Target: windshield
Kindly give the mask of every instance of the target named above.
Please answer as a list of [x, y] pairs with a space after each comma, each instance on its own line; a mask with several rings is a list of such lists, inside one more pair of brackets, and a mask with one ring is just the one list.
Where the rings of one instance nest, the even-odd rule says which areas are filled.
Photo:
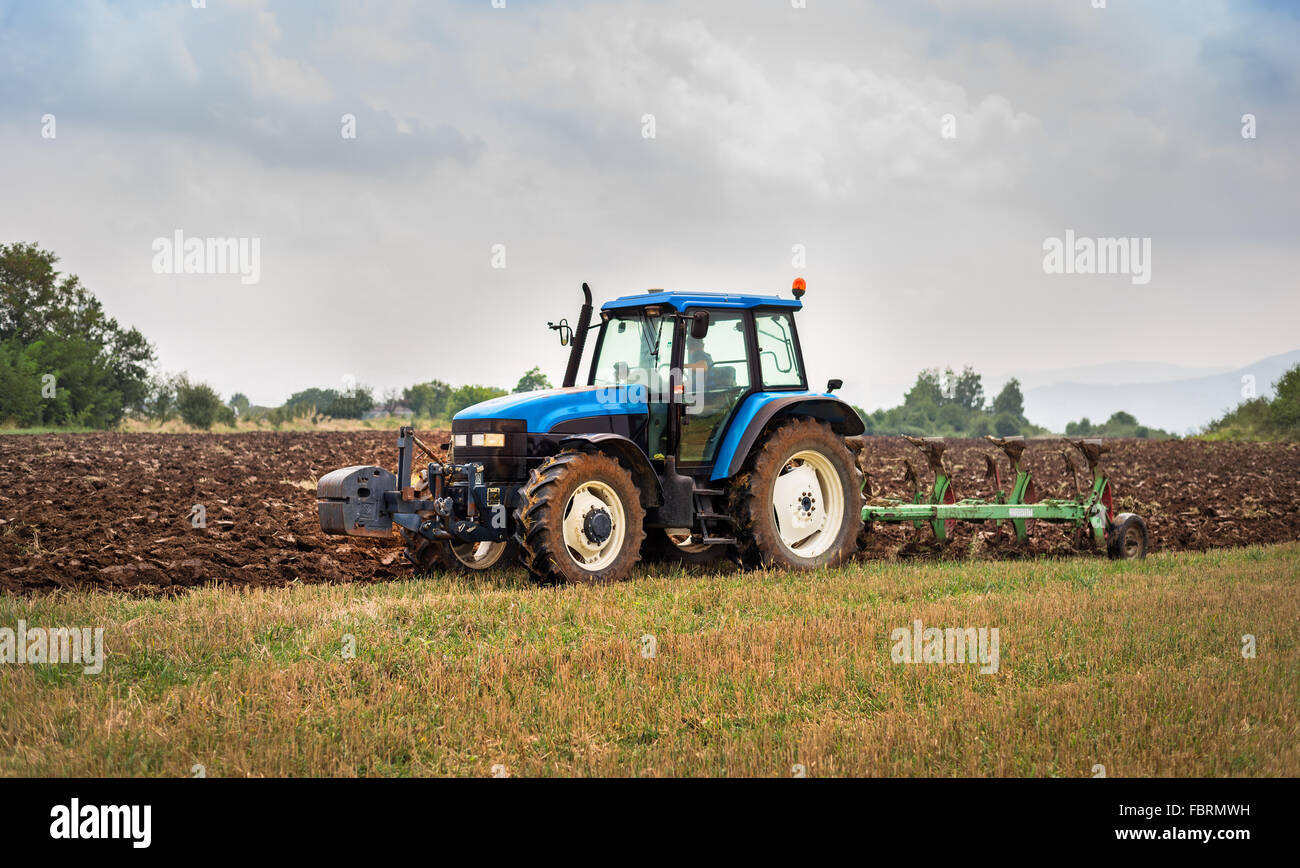
[[[672, 352], [673, 321], [658, 308], [614, 311], [604, 323], [598, 353], [593, 365], [592, 385], [603, 386], [638, 383], [650, 386], [668, 376]], [[627, 372], [619, 371], [624, 364]]]

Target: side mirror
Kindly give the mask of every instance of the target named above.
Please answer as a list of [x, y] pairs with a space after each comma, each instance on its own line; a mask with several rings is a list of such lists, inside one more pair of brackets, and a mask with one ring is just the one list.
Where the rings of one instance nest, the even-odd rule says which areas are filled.
[[559, 332], [561, 346], [568, 346], [571, 342], [573, 338], [573, 332], [566, 319], [562, 319], [558, 324], [547, 322], [548, 328]]
[[837, 389], [842, 388], [844, 382], [839, 378], [833, 378], [828, 381], [827, 390], [828, 393], [834, 392]]
[[619, 383], [624, 383], [628, 381], [630, 372], [629, 364], [625, 362], [616, 362], [614, 368], [615, 380]]
[[702, 310], [693, 311], [691, 324], [690, 335], [693, 339], [701, 340], [706, 337], [710, 323], [710, 316], [708, 311]]

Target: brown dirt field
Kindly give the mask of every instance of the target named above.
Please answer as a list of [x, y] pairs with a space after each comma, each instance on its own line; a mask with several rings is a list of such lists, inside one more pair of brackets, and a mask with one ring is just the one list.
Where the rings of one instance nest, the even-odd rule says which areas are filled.
[[[381, 580], [410, 575], [397, 542], [324, 536], [317, 526], [314, 484], [319, 475], [341, 466], [373, 462], [391, 468], [396, 464], [395, 433], [388, 431], [306, 433], [0, 435], [0, 462], [6, 484], [0, 488], [0, 592], [92, 586], [155, 593], [213, 582], [240, 585]], [[1117, 510], [1137, 512], [1148, 520], [1152, 550], [1193, 550], [1300, 539], [1300, 444], [1127, 441], [1115, 441], [1103, 464], [1114, 479]], [[903, 459], [911, 458], [925, 484], [931, 481], [920, 453], [900, 438], [868, 438], [867, 464], [876, 494], [903, 496]], [[951, 440], [946, 458], [959, 497], [990, 495], [993, 483], [984, 481], [984, 453], [995, 454], [1006, 476], [1006, 460], [985, 442]], [[1024, 552], [991, 525], [959, 524], [955, 540], [939, 557], [1024, 556]], [[1056, 440], [1031, 443], [1025, 458], [1042, 496], [1073, 494]], [[892, 526], [876, 531], [864, 557], [937, 556], [926, 532]], [[1029, 554], [1071, 552], [1065, 530], [1038, 523]], [[195, 503], [206, 506], [207, 529], [191, 528], [190, 509]], [[447, 432], [420, 432], [430, 446], [447, 440]], [[1087, 465], [1075, 454], [1082, 482]]]
[[[1300, 540], [1300, 444], [1185, 441], [1128, 440], [1108, 440], [1112, 449], [1100, 462], [1112, 482], [1115, 512], [1135, 512], [1147, 521], [1150, 550], [1196, 550]], [[1031, 521], [1028, 550], [1016, 545], [1010, 527], [959, 522], [946, 556], [969, 555], [1017, 557], [1027, 554], [1068, 554], [1076, 551], [1067, 526]], [[1061, 453], [1067, 451], [1076, 467], [1078, 485], [1085, 490], [1091, 485], [1086, 463], [1080, 451], [1060, 440], [1031, 440], [1021, 462], [1032, 474], [1039, 498], [1074, 496], [1076, 491]], [[867, 464], [875, 497], [911, 498], [903, 483], [905, 459], [910, 459], [924, 487], [934, 481], [922, 453], [901, 438], [867, 438]], [[997, 448], [982, 440], [950, 440], [944, 457], [957, 497], [990, 498], [995, 490], [994, 480], [985, 480], [985, 454], [997, 460], [1005, 489], [1010, 487], [1009, 462]], [[936, 550], [931, 532], [877, 524], [863, 555], [869, 558], [934, 554]]]
[[[395, 431], [314, 433], [13, 435], [0, 437], [0, 464], [6, 481], [0, 500], [0, 591], [87, 586], [155, 591], [213, 582], [253, 585], [397, 578], [411, 573], [396, 541], [330, 537], [319, 531], [315, 503], [315, 481], [329, 469], [372, 462], [396, 467]], [[191, 527], [190, 511], [196, 503], [206, 507], [206, 530]], [[420, 438], [431, 447], [447, 440], [447, 432], [421, 432]]]

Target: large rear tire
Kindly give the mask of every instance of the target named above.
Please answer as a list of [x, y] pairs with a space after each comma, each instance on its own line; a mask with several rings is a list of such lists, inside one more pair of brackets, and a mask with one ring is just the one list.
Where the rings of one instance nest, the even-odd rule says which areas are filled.
[[742, 557], [748, 563], [784, 569], [805, 570], [838, 565], [853, 557], [861, 525], [861, 474], [844, 439], [835, 433], [827, 423], [812, 419], [792, 419], [783, 422], [753, 448], [744, 468], [732, 483], [730, 505], [737, 522]]
[[645, 535], [640, 494], [629, 472], [613, 458], [602, 453], [564, 452], [551, 458], [531, 472], [529, 481], [522, 490], [522, 503], [515, 513], [516, 540], [520, 550], [520, 562], [538, 582], [604, 583], [625, 580], [638, 560]]

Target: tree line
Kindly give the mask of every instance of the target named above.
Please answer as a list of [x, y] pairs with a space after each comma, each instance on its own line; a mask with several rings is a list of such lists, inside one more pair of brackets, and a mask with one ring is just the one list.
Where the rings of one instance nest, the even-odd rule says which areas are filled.
[[[160, 422], [178, 419], [200, 429], [247, 420], [279, 425], [300, 418], [360, 419], [372, 411], [394, 412], [405, 406], [419, 419], [447, 420], [469, 405], [508, 393], [503, 389], [475, 384], [452, 386], [438, 379], [387, 392], [378, 401], [372, 388], [360, 384], [341, 389], [313, 387], [292, 394], [278, 407], [255, 406], [240, 392], [226, 400], [209, 384], [192, 380], [187, 372], [169, 374], [157, 371], [154, 348], [136, 328], [125, 328], [105, 313], [99, 300], [74, 276], [57, 271], [58, 255], [31, 243], [0, 244], [0, 424], [22, 427], [65, 427], [110, 428], [130, 417]], [[548, 378], [536, 366], [520, 378], [514, 392], [552, 387]]]
[[[922, 370], [900, 406], [868, 412], [859, 407], [855, 408], [863, 420], [867, 434], [884, 435], [936, 436], [973, 438], [987, 435], [1006, 436], [1043, 436], [1051, 433], [1045, 428], [1032, 423], [1025, 417], [1023, 392], [1019, 380], [1011, 377], [991, 401], [986, 401], [981, 375], [967, 365], [960, 373], [948, 368], [942, 371], [936, 368]], [[1095, 425], [1086, 418], [1067, 424], [1065, 434], [1069, 436], [1124, 437], [1163, 439], [1172, 436], [1167, 432], [1139, 424], [1132, 414], [1119, 410], [1105, 423]]]
[[1010, 379], [990, 403], [986, 401], [981, 375], [967, 365], [959, 374], [950, 367], [941, 372], [937, 367], [922, 370], [900, 406], [868, 413], [857, 407], [868, 434], [925, 436], [978, 437], [990, 434], [1001, 436], [1046, 434], [1048, 430], [1031, 424], [1024, 416], [1023, 395], [1018, 379]]
[[1273, 386], [1274, 394], [1272, 398], [1258, 397], [1244, 401], [1207, 426], [1204, 433], [1211, 439], [1286, 440], [1300, 440], [1300, 365], [1296, 365], [1285, 372]]

